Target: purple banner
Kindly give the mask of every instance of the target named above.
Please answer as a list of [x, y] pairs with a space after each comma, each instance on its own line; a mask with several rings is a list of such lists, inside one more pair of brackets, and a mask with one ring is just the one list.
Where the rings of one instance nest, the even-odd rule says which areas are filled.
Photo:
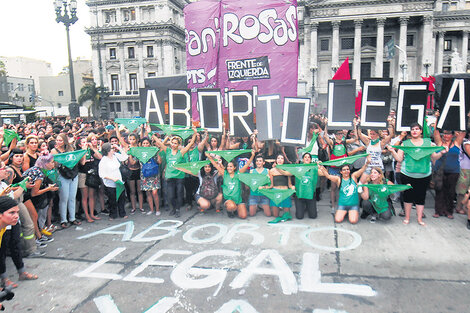
[[[298, 33], [296, 9], [297, 5], [297, 0], [276, 1], [270, 0], [251, 1], [241, 0], [226, 0], [218, 1], [202, 0], [188, 5], [184, 8], [186, 27], [187, 65], [188, 88], [192, 89], [194, 94], [195, 88], [219, 88], [223, 90], [249, 90], [257, 86], [257, 94], [280, 94], [282, 98], [297, 96], [298, 66]], [[193, 94], [193, 116], [196, 111], [194, 107], [196, 99]], [[226, 114], [226, 102], [223, 110]]]

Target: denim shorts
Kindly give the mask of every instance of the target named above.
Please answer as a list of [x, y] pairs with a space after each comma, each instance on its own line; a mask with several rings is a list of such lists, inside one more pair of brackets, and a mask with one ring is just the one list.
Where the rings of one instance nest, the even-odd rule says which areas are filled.
[[249, 198], [248, 203], [250, 206], [255, 205], [269, 205], [269, 200], [266, 196], [260, 195], [261, 196], [254, 195], [250, 195]]
[[359, 205], [352, 206], [348, 206], [338, 205], [338, 206], [337, 210], [350, 211], [359, 211]]

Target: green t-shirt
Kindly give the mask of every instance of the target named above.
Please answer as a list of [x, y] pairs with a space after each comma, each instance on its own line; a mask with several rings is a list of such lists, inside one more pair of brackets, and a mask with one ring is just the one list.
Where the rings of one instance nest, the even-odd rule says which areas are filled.
[[[431, 156], [429, 155], [422, 158], [418, 160], [413, 159], [411, 156], [404, 152], [404, 160], [401, 168], [401, 172], [407, 176], [414, 178], [421, 178], [429, 176], [432, 172], [431, 165]], [[417, 146], [412, 143], [410, 139], [403, 142], [403, 146], [408, 147], [414, 147], [418, 150], [420, 146]], [[423, 138], [423, 143], [422, 147], [431, 147], [431, 140], [428, 138]]]
[[188, 153], [187, 153], [189, 156], [189, 161], [192, 162], [200, 161], [199, 156], [199, 151], [197, 147], [197, 146], [192, 150], [188, 151]]
[[313, 199], [316, 187], [318, 175], [315, 173], [316, 169], [313, 169], [304, 174], [301, 179], [295, 178], [295, 182], [296, 192], [297, 197], [303, 199]]
[[359, 205], [359, 196], [357, 190], [357, 185], [352, 178], [345, 180], [341, 178], [341, 183], [339, 191], [339, 196], [338, 205], [347, 206], [355, 206]]
[[[256, 170], [256, 168], [251, 170], [250, 169], [250, 173], [264, 174], [268, 176], [269, 174], [268, 169], [264, 168], [263, 167], [263, 171], [261, 173]], [[251, 191], [251, 188], [250, 190], [250, 195], [255, 196], [262, 196], [264, 195], [259, 192], [260, 191], [254, 191], [256, 192]]]
[[174, 155], [170, 147], [169, 146], [166, 150], [166, 166], [165, 177], [166, 179], [173, 178], [183, 178], [185, 177], [185, 173], [175, 168], [174, 165], [177, 163], [184, 163], [184, 159], [180, 151], [179, 151]]
[[230, 176], [227, 171], [224, 173], [222, 189], [224, 198], [226, 200], [232, 200], [237, 204], [243, 203], [242, 202], [241, 184], [238, 176], [238, 172], [235, 172], [233, 177]]

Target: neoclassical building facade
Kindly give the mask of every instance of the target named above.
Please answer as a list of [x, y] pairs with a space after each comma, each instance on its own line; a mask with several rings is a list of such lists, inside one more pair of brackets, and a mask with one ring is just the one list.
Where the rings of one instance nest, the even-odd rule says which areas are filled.
[[183, 8], [187, 1], [179, 0], [88, 0], [86, 4], [90, 7], [91, 25], [86, 31], [91, 37], [92, 47], [93, 75], [97, 86], [102, 85], [107, 88], [109, 94], [107, 102], [109, 118], [140, 116], [139, 88], [144, 88], [144, 78], [175, 75], [186, 73]]
[[[425, 0], [311, 0], [299, 2], [298, 12], [300, 41], [299, 58], [299, 81], [306, 85], [306, 94], [314, 97], [314, 101], [321, 107], [325, 106], [328, 81], [342, 62], [349, 57], [351, 75], [359, 88], [362, 79], [372, 77], [393, 78], [395, 92], [399, 82], [404, 80], [413, 81], [421, 80], [420, 76], [432, 75], [442, 73], [469, 72], [470, 1], [466, 0], [451, 1], [443, 0], [431, 1]], [[396, 45], [394, 51], [388, 50]]]

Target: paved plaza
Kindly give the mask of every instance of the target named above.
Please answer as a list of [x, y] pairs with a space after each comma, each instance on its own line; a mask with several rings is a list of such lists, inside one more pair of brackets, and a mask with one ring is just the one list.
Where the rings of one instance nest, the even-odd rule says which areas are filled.
[[[8, 312], [78, 312], [85, 313], [198, 312], [239, 313], [298, 312], [319, 313], [330, 312], [353, 313], [376, 312], [468, 312], [470, 303], [469, 232], [466, 228], [466, 216], [456, 214], [454, 220], [432, 218], [432, 195], [428, 193], [426, 209], [426, 227], [418, 226], [414, 210], [409, 225], [403, 225], [401, 217], [395, 217], [389, 222], [361, 220], [356, 226], [348, 223], [335, 224], [330, 211], [328, 193], [324, 192], [318, 206], [320, 216], [314, 220], [294, 220], [278, 225], [267, 224], [270, 219], [258, 212], [257, 216], [246, 220], [230, 219], [224, 214], [212, 211], [204, 214], [195, 210], [185, 211], [179, 219], [171, 218], [166, 211], [159, 218], [136, 213], [127, 220], [101, 221], [54, 233], [55, 241], [48, 244], [46, 257], [39, 259], [26, 259], [27, 269], [41, 277], [36, 281], [20, 282], [13, 300], [4, 303]], [[17, 280], [13, 264], [8, 260], [7, 267], [11, 279]]]

